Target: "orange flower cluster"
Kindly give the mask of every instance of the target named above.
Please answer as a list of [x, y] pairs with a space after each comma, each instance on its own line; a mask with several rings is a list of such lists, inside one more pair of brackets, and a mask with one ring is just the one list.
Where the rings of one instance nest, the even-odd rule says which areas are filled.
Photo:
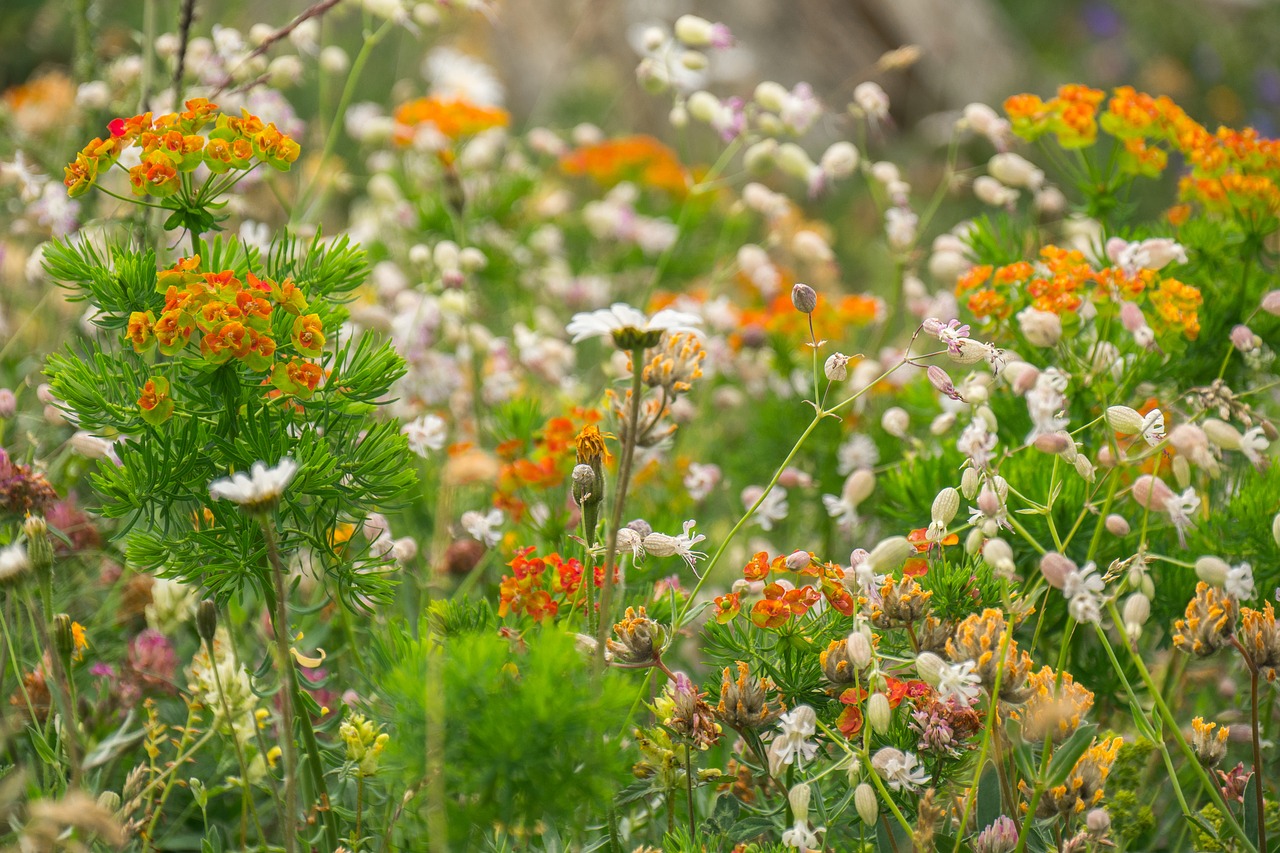
[[447, 99], [436, 97], [423, 97], [406, 102], [399, 106], [394, 113], [395, 127], [393, 138], [398, 144], [407, 145], [413, 141], [416, 131], [420, 126], [430, 124], [440, 135], [455, 143], [464, 137], [475, 135], [489, 129], [509, 126], [511, 116], [501, 108], [475, 105], [462, 99]]
[[667, 192], [675, 196], [684, 196], [688, 191], [689, 175], [673, 150], [651, 136], [636, 135], [617, 138], [579, 147], [560, 158], [560, 167], [568, 175], [590, 177], [603, 186], [608, 187], [626, 181]]
[[[757, 627], [771, 629], [783, 626], [794, 616], [803, 615], [824, 597], [834, 609], [847, 616], [851, 616], [855, 605], [853, 598], [841, 583], [845, 573], [842, 567], [834, 563], [819, 563], [811, 553], [809, 563], [799, 569], [792, 569], [787, 564], [788, 557], [782, 554], [770, 561], [767, 552], [757, 552], [744, 568], [743, 575], [747, 581], [765, 580], [771, 572], [777, 575], [799, 575], [794, 581], [785, 577], [775, 580], [764, 587], [764, 598], [756, 602], [751, 609], [750, 618]], [[740, 593], [729, 593], [715, 598], [717, 621], [724, 624], [741, 613]], [[804, 577], [814, 578], [814, 582], [797, 585]]]
[[[528, 452], [524, 452], [526, 440], [518, 438], [505, 441], [496, 449], [504, 461], [500, 471], [494, 505], [506, 511], [516, 520], [522, 518], [527, 503], [517, 495], [520, 489], [552, 490], [564, 487], [576, 459], [577, 437], [587, 427], [593, 427], [603, 419], [598, 410], [575, 407], [568, 416], [557, 416], [548, 420]], [[606, 462], [610, 460], [606, 447]]]
[[[584, 567], [577, 559], [564, 560], [557, 552], [543, 557], [531, 556], [536, 549], [531, 546], [517, 551], [515, 557], [508, 564], [514, 573], [503, 577], [500, 583], [499, 616], [504, 617], [510, 614], [529, 616], [538, 622], [557, 615], [563, 605], [571, 609], [584, 606], [586, 599], [582, 596]], [[594, 585], [598, 588], [603, 584], [603, 568], [597, 568], [594, 573]]]
[[[116, 118], [108, 124], [109, 135], [106, 139], [96, 138], [82, 149], [64, 171], [64, 183], [72, 197], [81, 195], [92, 187], [103, 170], [114, 164], [124, 150], [135, 144], [141, 148], [141, 162], [128, 171], [134, 195], [162, 198], [178, 193], [182, 185], [180, 176], [204, 165], [216, 175], [233, 170], [249, 170], [259, 163], [267, 163], [280, 171], [287, 171], [300, 154], [300, 145], [275, 126], [245, 112], [240, 118], [218, 113], [217, 106], [202, 98], [187, 101], [183, 112], [153, 117], [150, 112], [127, 118]], [[215, 127], [204, 136], [200, 133], [212, 121]]]
[[975, 316], [983, 320], [1003, 320], [1026, 305], [1063, 316], [1077, 312], [1087, 298], [1097, 302], [1148, 301], [1156, 316], [1154, 327], [1159, 332], [1177, 332], [1192, 340], [1198, 336], [1201, 295], [1198, 289], [1172, 278], [1161, 278], [1156, 271], [1145, 269], [1130, 274], [1115, 266], [1094, 271], [1081, 252], [1050, 245], [1042, 248], [1038, 262], [1034, 264], [1023, 261], [999, 267], [981, 265], [973, 267], [959, 278], [956, 285], [956, 294]]
[[[138, 354], [157, 346], [162, 355], [179, 355], [192, 341], [198, 331], [200, 356], [211, 364], [220, 365], [236, 359], [255, 372], [271, 371], [270, 383], [280, 392], [306, 398], [315, 390], [324, 374], [319, 365], [300, 359], [320, 356], [325, 339], [319, 314], [303, 314], [308, 305], [303, 294], [291, 278], [279, 283], [247, 273], [242, 282], [232, 270], [201, 272], [199, 255], [180, 260], [173, 268], [157, 273], [157, 291], [165, 296], [165, 304], [158, 318], [151, 310], [131, 312], [125, 334]], [[276, 307], [293, 316], [291, 343], [297, 355], [286, 361], [276, 361], [277, 343], [273, 336], [273, 313]], [[156, 390], [167, 400], [168, 384], [161, 389], [145, 390], [140, 405], [145, 414], [157, 410], [172, 413], [172, 402], [165, 407]]]
[[[841, 340], [847, 338], [851, 331], [881, 320], [885, 312], [884, 302], [878, 297], [859, 294], [848, 294], [835, 297], [832, 302], [825, 302], [820, 294], [818, 309], [812, 313], [814, 332], [820, 340]], [[758, 336], [760, 332], [785, 338], [798, 344], [809, 342], [809, 317], [795, 310], [788, 287], [762, 309], [744, 310], [740, 316], [740, 331], [730, 338], [732, 343], [739, 347], [753, 332]]]
[[1033, 141], [1046, 133], [1053, 133], [1063, 148], [1081, 148], [1095, 143], [1098, 130], [1097, 111], [1105, 96], [1104, 92], [1076, 84], [1059, 87], [1057, 96], [1046, 101], [1033, 94], [1021, 94], [1010, 97], [1004, 103], [1004, 108], [1010, 119], [1014, 133]]

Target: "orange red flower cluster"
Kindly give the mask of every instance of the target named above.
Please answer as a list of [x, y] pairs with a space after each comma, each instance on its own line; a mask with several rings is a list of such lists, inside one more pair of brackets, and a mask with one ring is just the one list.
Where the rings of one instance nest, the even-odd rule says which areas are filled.
[[[795, 616], [803, 615], [824, 597], [833, 608], [847, 616], [852, 616], [855, 604], [854, 599], [841, 582], [845, 574], [841, 566], [830, 562], [820, 563], [811, 555], [808, 564], [794, 570], [788, 566], [789, 556], [781, 555], [770, 560], [766, 552], [757, 552], [743, 569], [743, 577], [749, 581], [763, 581], [772, 573], [779, 576], [794, 575], [795, 579], [781, 577], [765, 585], [763, 591], [764, 597], [753, 605], [750, 614], [751, 621], [758, 627], [769, 629], [782, 627]], [[715, 598], [717, 622], [725, 623], [736, 617], [741, 611], [740, 593], [732, 592]], [[814, 580], [797, 586], [806, 577]]]
[[[128, 171], [134, 195], [162, 198], [174, 195], [181, 187], [181, 175], [192, 171], [202, 164], [217, 175], [233, 170], [248, 170], [261, 163], [267, 163], [280, 171], [287, 171], [300, 154], [300, 145], [273, 125], [245, 112], [239, 117], [218, 113], [217, 106], [202, 98], [186, 101], [185, 111], [153, 117], [150, 112], [126, 118], [116, 118], [108, 124], [109, 137], [93, 139], [64, 170], [64, 183], [72, 197], [81, 195], [92, 187], [103, 170], [115, 164], [124, 150], [135, 144], [141, 148], [141, 162]], [[215, 127], [203, 136], [202, 131], [211, 121]]]
[[[517, 550], [515, 556], [508, 564], [513, 573], [502, 578], [500, 586], [498, 615], [503, 618], [509, 614], [526, 615], [539, 622], [549, 617], [555, 617], [563, 606], [573, 609], [586, 606], [586, 597], [583, 593], [584, 565], [577, 559], [564, 559], [557, 552], [540, 557], [534, 555], [535, 548], [531, 546]], [[596, 567], [593, 574], [593, 583], [598, 589], [603, 583], [603, 567]]]
[[[868, 696], [866, 689], [861, 687], [851, 687], [844, 690], [838, 700], [845, 706], [837, 719], [837, 727], [847, 738], [852, 738], [860, 732], [864, 723], [864, 715], [861, 708]], [[890, 709], [896, 709], [904, 700], [909, 699], [913, 701], [930, 696], [932, 689], [927, 683], [917, 680], [900, 680], [886, 675], [886, 692]]]
[[[496, 450], [502, 461], [494, 505], [509, 513], [513, 519], [519, 520], [526, 509], [526, 503], [519, 495], [520, 489], [552, 490], [564, 487], [574, 464], [578, 436], [588, 427], [593, 427], [603, 419], [598, 410], [574, 407], [570, 414], [549, 419], [526, 453], [526, 440], [517, 438], [502, 442]], [[603, 435], [597, 431], [593, 435], [601, 436], [599, 445], [603, 448]], [[611, 459], [606, 448], [604, 452], [606, 463]]]
[[462, 99], [447, 99], [436, 97], [423, 97], [406, 102], [399, 106], [394, 113], [395, 127], [393, 138], [398, 144], [407, 145], [413, 141], [417, 129], [424, 125], [430, 125], [443, 137], [451, 142], [497, 127], [506, 127], [510, 121], [509, 113], [500, 108], [474, 105]]
[[1166, 96], [1155, 97], [1126, 86], [1115, 89], [1104, 112], [1098, 115], [1104, 92], [1076, 85], [1061, 87], [1057, 97], [1044, 101], [1032, 94], [1020, 94], [1007, 99], [1004, 105], [1015, 132], [1030, 141], [1052, 132], [1064, 148], [1078, 148], [1094, 144], [1099, 127], [1119, 142], [1120, 168], [1130, 174], [1157, 177], [1167, 167], [1169, 151], [1179, 152], [1189, 166], [1189, 173], [1180, 179], [1179, 197], [1215, 213], [1237, 213], [1249, 217], [1280, 215], [1280, 140], [1261, 138], [1253, 128], [1237, 130], [1221, 126], [1212, 133]]
[[[165, 296], [165, 304], [158, 318], [151, 310], [131, 312], [125, 334], [136, 352], [142, 353], [156, 346], [162, 354], [172, 356], [186, 349], [198, 332], [200, 356], [210, 364], [221, 365], [235, 358], [251, 370], [271, 373], [269, 381], [279, 392], [305, 398], [310, 396], [324, 376], [319, 365], [302, 359], [321, 356], [325, 338], [319, 314], [303, 314], [308, 305], [304, 295], [291, 278], [279, 283], [247, 273], [242, 282], [232, 270], [201, 272], [199, 255], [180, 260], [173, 268], [157, 273], [157, 290]], [[145, 416], [162, 423], [172, 411], [172, 402], [168, 400], [168, 383], [158, 376], [148, 381], [139, 404]], [[277, 360], [277, 343], [273, 335], [273, 313], [276, 307], [293, 316], [291, 342], [295, 354], [286, 361]]]
[[979, 265], [966, 272], [957, 281], [956, 294], [978, 319], [1003, 320], [1026, 305], [1061, 316], [1077, 312], [1088, 298], [1096, 303], [1147, 300], [1157, 317], [1157, 331], [1179, 333], [1194, 341], [1199, 332], [1199, 308], [1203, 300], [1198, 289], [1149, 269], [1141, 269], [1129, 274], [1115, 265], [1095, 271], [1080, 251], [1050, 245], [1043, 248], [1036, 264], [1023, 261], [1003, 266]]
[[588, 176], [603, 186], [610, 187], [624, 181], [682, 196], [688, 192], [690, 177], [674, 151], [653, 137], [645, 135], [635, 135], [612, 139], [578, 147], [561, 158], [560, 167], [567, 175]]

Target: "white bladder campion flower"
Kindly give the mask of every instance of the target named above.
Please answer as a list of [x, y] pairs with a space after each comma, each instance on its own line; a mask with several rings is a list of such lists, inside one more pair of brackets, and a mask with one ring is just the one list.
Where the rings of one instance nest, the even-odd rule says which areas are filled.
[[871, 761], [874, 771], [883, 778], [890, 789], [894, 791], [913, 791], [929, 782], [924, 767], [919, 764], [915, 755], [890, 747], [884, 747], [873, 756]]
[[298, 471], [297, 463], [287, 456], [270, 469], [261, 461], [253, 463], [249, 475], [239, 471], [226, 478], [216, 480], [209, 485], [209, 491], [212, 498], [229, 500], [251, 511], [267, 510], [275, 506]]
[[444, 447], [447, 437], [447, 425], [444, 419], [435, 414], [427, 414], [408, 423], [403, 426], [401, 432], [406, 436], [410, 450], [420, 457], [427, 458], [431, 451], [439, 451]]
[[1108, 424], [1111, 428], [1124, 435], [1135, 435], [1140, 434], [1149, 446], [1157, 446], [1165, 437], [1165, 425], [1163, 413], [1159, 408], [1153, 409], [1144, 416], [1132, 408], [1125, 406], [1111, 406], [1106, 410], [1105, 417]]
[[782, 716], [778, 724], [781, 733], [775, 737], [770, 746], [768, 755], [771, 775], [778, 777], [782, 767], [797, 763], [797, 759], [811, 760], [817, 752], [818, 745], [810, 740], [816, 732], [816, 713], [812, 707], [801, 704]]
[[697, 560], [706, 558], [706, 553], [693, 550], [693, 546], [707, 538], [703, 534], [693, 534], [695, 520], [685, 520], [682, 534], [673, 536], [657, 532], [649, 533], [643, 540], [643, 548], [646, 553], [657, 557], [678, 556], [693, 569]]
[[464, 512], [460, 520], [461, 525], [466, 532], [475, 539], [490, 548], [496, 547], [501, 538], [501, 533], [499, 529], [505, 518], [503, 511], [496, 508], [484, 513], [475, 510]]
[[628, 350], [656, 345], [664, 332], [683, 332], [699, 334], [702, 320], [697, 315], [672, 309], [662, 309], [651, 317], [626, 303], [614, 303], [610, 308], [575, 314], [565, 328], [573, 344], [595, 337], [611, 337], [619, 349]]

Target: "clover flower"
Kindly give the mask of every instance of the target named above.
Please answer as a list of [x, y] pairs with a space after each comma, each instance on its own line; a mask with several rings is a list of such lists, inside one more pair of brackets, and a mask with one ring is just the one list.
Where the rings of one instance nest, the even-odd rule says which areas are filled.
[[215, 500], [224, 499], [237, 504], [252, 512], [266, 511], [277, 505], [282, 495], [297, 473], [298, 465], [293, 459], [286, 457], [269, 469], [262, 461], [253, 463], [249, 474], [238, 472], [227, 478], [216, 480], [209, 485], [210, 497]]
[[575, 314], [566, 327], [566, 332], [572, 336], [571, 343], [577, 343], [595, 337], [611, 337], [617, 347], [622, 350], [633, 350], [638, 348], [655, 346], [666, 332], [682, 332], [698, 334], [702, 320], [696, 315], [671, 309], [662, 309], [651, 317], [625, 303], [615, 303], [609, 308]]
[[1225, 757], [1230, 730], [1228, 726], [1219, 726], [1215, 722], [1206, 723], [1202, 717], [1196, 716], [1192, 722], [1192, 730], [1191, 745], [1197, 759], [1201, 765], [1207, 768], [1216, 767]]
[[1031, 692], [1024, 707], [1018, 712], [1023, 740], [1030, 744], [1042, 744], [1046, 736], [1050, 736], [1054, 744], [1061, 744], [1078, 729], [1094, 702], [1094, 694], [1082, 685], [1076, 683], [1070, 672], [1057, 673], [1047, 665], [1029, 677], [1028, 682]]

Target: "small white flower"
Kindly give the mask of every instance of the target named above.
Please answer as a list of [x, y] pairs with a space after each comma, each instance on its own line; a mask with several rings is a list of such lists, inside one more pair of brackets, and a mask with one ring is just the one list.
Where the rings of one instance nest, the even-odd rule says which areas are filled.
[[0, 585], [4, 585], [20, 577], [30, 569], [30, 561], [25, 546], [21, 543], [13, 543], [0, 549]]
[[940, 670], [936, 687], [939, 694], [943, 697], [952, 696], [958, 701], [966, 705], [971, 704], [979, 696], [981, 679], [974, 671], [976, 665], [970, 660], [955, 664], [944, 665]]
[[578, 343], [591, 337], [608, 337], [625, 330], [633, 330], [637, 332], [662, 331], [700, 333], [701, 318], [694, 314], [664, 308], [651, 317], [625, 303], [614, 303], [610, 308], [575, 314], [566, 327], [566, 332], [572, 336], [572, 343]]
[[403, 426], [401, 432], [407, 437], [410, 450], [420, 457], [427, 458], [431, 451], [439, 451], [444, 447], [447, 437], [447, 425], [444, 419], [435, 414], [427, 414], [408, 423]]
[[775, 737], [770, 746], [768, 757], [772, 775], [778, 776], [782, 767], [797, 763], [797, 759], [811, 760], [817, 752], [818, 744], [809, 740], [816, 732], [816, 714], [812, 707], [802, 704], [782, 716], [778, 724], [781, 733]]
[[1069, 614], [1079, 623], [1098, 623], [1101, 617], [1101, 597], [1105, 589], [1105, 585], [1102, 576], [1097, 573], [1096, 566], [1092, 561], [1077, 569], [1068, 572], [1063, 581], [1062, 593], [1068, 601]]
[[643, 545], [646, 552], [656, 557], [679, 556], [693, 569], [697, 560], [707, 558], [705, 552], [691, 550], [693, 546], [706, 539], [704, 535], [691, 533], [696, 521], [687, 519], [684, 524], [682, 533], [675, 536], [654, 532], [649, 534], [644, 538]]
[[855, 433], [842, 443], [837, 450], [837, 471], [841, 476], [846, 476], [856, 469], [865, 468], [874, 468], [879, 460], [879, 452], [874, 440], [865, 434]]
[[1223, 587], [1227, 594], [1238, 600], [1247, 600], [1253, 598], [1255, 594], [1255, 587], [1251, 563], [1243, 562], [1229, 569]]
[[280, 460], [275, 467], [267, 468], [262, 461], [253, 463], [249, 476], [240, 471], [227, 478], [216, 480], [209, 485], [209, 493], [214, 500], [225, 499], [252, 510], [267, 508], [277, 502], [296, 474], [298, 467], [295, 461], [287, 457]]
[[704, 500], [721, 480], [721, 469], [715, 464], [690, 463], [683, 480], [683, 484], [691, 499], [697, 502]]
[[[789, 505], [787, 501], [787, 490], [783, 487], [777, 486], [766, 495], [755, 512], [754, 519], [762, 529], [768, 531], [773, 529], [774, 525], [787, 517], [789, 510]], [[764, 491], [763, 487], [757, 486], [749, 486], [743, 490], [741, 497], [744, 507], [750, 509], [759, 500]]]
[[1245, 432], [1241, 437], [1240, 450], [1255, 467], [1264, 467], [1266, 461], [1263, 455], [1268, 449], [1270, 444], [1261, 426], [1254, 426]]
[[885, 781], [889, 788], [894, 791], [913, 791], [928, 783], [928, 777], [923, 766], [919, 765], [917, 757], [909, 752], [904, 752], [892, 747], [884, 747], [872, 757], [872, 767]]
[[1174, 526], [1182, 546], [1186, 546], [1185, 532], [1188, 528], [1194, 526], [1193, 516], [1198, 511], [1202, 501], [1192, 486], [1179, 495], [1175, 494], [1166, 500], [1165, 508]]
[[468, 511], [463, 513], [460, 522], [464, 530], [475, 539], [490, 548], [495, 547], [501, 539], [501, 533], [498, 529], [502, 524], [505, 518], [503, 511], [495, 508], [486, 513], [475, 511]]

